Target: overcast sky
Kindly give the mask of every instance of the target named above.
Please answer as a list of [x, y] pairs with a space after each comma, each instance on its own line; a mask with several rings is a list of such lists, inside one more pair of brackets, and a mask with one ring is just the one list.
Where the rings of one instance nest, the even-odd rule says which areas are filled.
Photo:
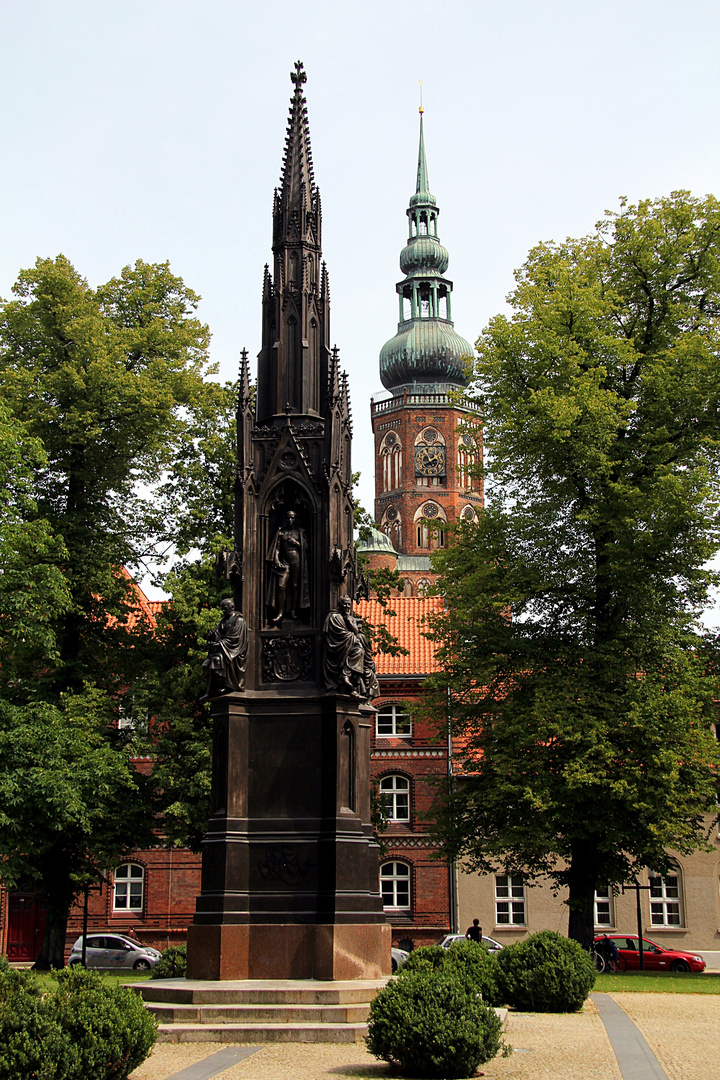
[[430, 188], [440, 204], [440, 239], [449, 250], [455, 326], [473, 342], [513, 286], [513, 273], [537, 241], [582, 235], [624, 194], [633, 201], [685, 188], [699, 196], [718, 191], [720, 86], [720, 4], [713, 0], [503, 0], [316, 2], [218, 0], [0, 0], [0, 100], [2, 104], [2, 151], [0, 155], [0, 296], [8, 297], [18, 272], [39, 257], [64, 253], [94, 286], [136, 260], [164, 261], [203, 297], [200, 314], [213, 331], [211, 352], [223, 378], [234, 378], [243, 346], [255, 357], [260, 347], [262, 266], [271, 260], [271, 200], [280, 172], [294, 60], [303, 60], [316, 179], [322, 195], [324, 256], [329, 267], [332, 303], [331, 337], [349, 374], [354, 416], [354, 467], [362, 472], [361, 501], [370, 510], [374, 495], [369, 399], [380, 391], [378, 351], [397, 328], [398, 255], [407, 237], [405, 210], [415, 185], [418, 131], [418, 82], [422, 79]]

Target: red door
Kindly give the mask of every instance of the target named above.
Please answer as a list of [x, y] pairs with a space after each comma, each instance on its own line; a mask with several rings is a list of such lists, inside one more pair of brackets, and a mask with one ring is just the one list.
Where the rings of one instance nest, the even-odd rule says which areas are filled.
[[10, 893], [8, 899], [8, 924], [7, 955], [9, 961], [34, 961], [39, 954], [45, 930], [46, 920], [46, 910], [39, 906], [34, 893]]

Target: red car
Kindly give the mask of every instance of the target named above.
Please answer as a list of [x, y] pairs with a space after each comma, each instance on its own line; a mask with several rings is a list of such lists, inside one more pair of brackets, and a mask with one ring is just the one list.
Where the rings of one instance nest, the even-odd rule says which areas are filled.
[[[703, 972], [706, 966], [704, 959], [700, 954], [673, 949], [666, 949], [647, 939], [643, 939], [644, 969], [648, 971]], [[640, 961], [637, 935], [606, 935], [617, 946], [620, 957], [626, 961], [628, 970], [640, 970]], [[596, 946], [602, 941], [605, 935], [599, 935], [594, 939]]]

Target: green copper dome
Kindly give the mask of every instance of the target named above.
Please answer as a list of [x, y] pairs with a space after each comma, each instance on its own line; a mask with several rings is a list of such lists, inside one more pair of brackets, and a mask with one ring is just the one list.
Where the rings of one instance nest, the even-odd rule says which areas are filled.
[[409, 384], [451, 384], [464, 387], [469, 384], [464, 368], [475, 352], [469, 342], [459, 336], [450, 321], [425, 319], [400, 324], [397, 334], [384, 345], [380, 354], [380, 371], [383, 384], [389, 390]]
[[424, 143], [423, 120], [421, 111], [417, 185], [407, 210], [410, 232], [408, 240], [400, 255], [400, 267], [406, 278], [396, 286], [400, 305], [400, 319], [396, 335], [385, 344], [380, 353], [380, 376], [385, 388], [392, 391], [411, 384], [429, 384], [467, 387], [466, 363], [475, 354], [472, 345], [455, 332], [451, 315], [452, 282], [444, 278], [449, 262], [448, 250], [440, 243], [437, 228], [439, 210], [434, 196], [430, 193]]
[[436, 237], [422, 235], [410, 238], [407, 245], [402, 249], [400, 256], [400, 270], [408, 276], [419, 272], [425, 274], [435, 272], [441, 275], [446, 271], [449, 260], [449, 253]]

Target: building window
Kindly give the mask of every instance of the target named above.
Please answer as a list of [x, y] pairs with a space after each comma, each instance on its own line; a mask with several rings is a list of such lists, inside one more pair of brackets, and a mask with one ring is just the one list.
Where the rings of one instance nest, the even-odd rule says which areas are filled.
[[524, 926], [526, 922], [524, 880], [522, 875], [498, 875], [495, 879], [496, 925], [513, 925]]
[[143, 866], [133, 863], [129, 863], [118, 866], [114, 872], [114, 889], [113, 908], [117, 911], [142, 911], [145, 873]]
[[410, 815], [409, 799], [410, 789], [409, 781], [405, 777], [398, 775], [385, 776], [380, 782], [379, 789], [383, 817], [388, 821], [409, 821]]
[[410, 737], [412, 733], [412, 724], [410, 716], [405, 706], [400, 704], [392, 704], [379, 707], [376, 722], [377, 737]]
[[380, 451], [383, 469], [383, 483], [385, 491], [393, 490], [402, 486], [402, 445], [396, 432], [389, 432], [383, 441]]
[[613, 916], [613, 909], [612, 894], [609, 885], [599, 885], [596, 890], [595, 894], [594, 913], [594, 923], [597, 928], [609, 927], [614, 925]]
[[408, 864], [395, 861], [383, 863], [380, 868], [380, 886], [384, 909], [409, 911], [410, 907], [410, 868]]
[[651, 925], [656, 926], [682, 926], [680, 895], [680, 884], [678, 875], [664, 877], [658, 876], [649, 876], [650, 892], [650, 903]]

